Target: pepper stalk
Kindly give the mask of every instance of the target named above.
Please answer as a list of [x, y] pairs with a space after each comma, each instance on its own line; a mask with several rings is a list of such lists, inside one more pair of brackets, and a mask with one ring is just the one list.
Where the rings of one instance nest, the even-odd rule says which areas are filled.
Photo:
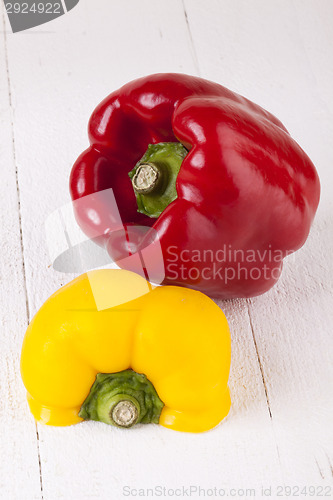
[[168, 205], [178, 197], [176, 187], [176, 181], [182, 163], [188, 152], [181, 143], [166, 143], [150, 144], [146, 152], [129, 174], [136, 197], [138, 206], [138, 212], [142, 213], [153, 218], [158, 218]]
[[160, 415], [164, 404], [160, 399], [154, 387], [144, 374], [137, 373], [132, 370], [126, 370], [121, 372], [109, 374], [101, 373], [97, 374], [96, 379], [86, 399], [83, 403], [79, 412], [79, 416], [85, 420], [93, 420], [103, 422], [110, 425], [125, 428], [129, 428], [139, 423], [154, 423], [158, 424]]

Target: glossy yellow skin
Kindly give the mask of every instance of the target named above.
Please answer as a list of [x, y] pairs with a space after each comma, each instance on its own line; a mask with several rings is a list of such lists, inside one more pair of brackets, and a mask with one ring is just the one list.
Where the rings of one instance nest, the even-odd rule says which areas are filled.
[[78, 413], [94, 382], [97, 373], [114, 373], [130, 368], [139, 373], [144, 373], [154, 386], [164, 405], [159, 422], [163, 426], [179, 431], [200, 432], [213, 428], [228, 414], [230, 407], [230, 398], [227, 384], [230, 365], [230, 336], [227, 321], [221, 309], [210, 299], [199, 292], [184, 288], [170, 286], [154, 288], [138, 275], [124, 270], [97, 270], [81, 276], [59, 290], [46, 301], [32, 321], [26, 333], [22, 349], [21, 370], [23, 381], [27, 389], [30, 408], [36, 420], [49, 425], [69, 425], [82, 421]]

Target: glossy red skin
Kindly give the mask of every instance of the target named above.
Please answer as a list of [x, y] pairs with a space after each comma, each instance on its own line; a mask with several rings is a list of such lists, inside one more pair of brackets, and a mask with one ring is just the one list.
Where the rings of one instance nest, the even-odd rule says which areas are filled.
[[[221, 298], [250, 297], [263, 293], [272, 287], [277, 280], [283, 257], [301, 247], [306, 239], [319, 202], [320, 184], [314, 165], [278, 119], [257, 105], [218, 84], [196, 77], [179, 74], [156, 74], [131, 82], [109, 96], [93, 112], [89, 125], [90, 148], [79, 157], [72, 170], [70, 181], [71, 196], [74, 200], [104, 189], [113, 188], [123, 223], [151, 226], [157, 231], [163, 252], [166, 272], [164, 283], [182, 285], [197, 289], [211, 296]], [[190, 152], [183, 161], [176, 185], [178, 198], [167, 207], [157, 220], [138, 214], [136, 201], [128, 173], [145, 152], [149, 143], [180, 141]], [[188, 251], [185, 256], [193, 255], [193, 250], [211, 250], [214, 256], [223, 248], [255, 252], [255, 262], [246, 262], [240, 253], [220, 262], [214, 257], [213, 262], [184, 262], [170, 263], [170, 247]], [[79, 224], [90, 238], [103, 233], [103, 237], [97, 238], [99, 243], [106, 244], [111, 255], [117, 252], [109, 233], [107, 220], [109, 207], [104, 202], [100, 209], [102, 223], [96, 225], [87, 212], [75, 213]], [[226, 282], [224, 274], [213, 272], [217, 269], [235, 269], [237, 278]], [[175, 271], [182, 264], [186, 271], [175, 279]], [[266, 275], [260, 275], [253, 268], [263, 271], [263, 265], [269, 266]], [[253, 272], [252, 277], [239, 270], [239, 266]], [[194, 266], [201, 275], [197, 277], [193, 271], [188, 277], [188, 273]]]

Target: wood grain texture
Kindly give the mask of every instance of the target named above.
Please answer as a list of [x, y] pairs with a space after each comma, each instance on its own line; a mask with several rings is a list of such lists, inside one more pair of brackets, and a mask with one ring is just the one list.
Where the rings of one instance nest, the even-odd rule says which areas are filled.
[[[9, 87], [7, 81], [6, 49], [0, 52], [1, 145], [1, 165], [11, 165], [6, 170], [6, 196], [0, 200], [2, 231], [7, 243], [1, 245], [1, 285], [3, 316], [10, 309], [10, 320], [4, 321], [1, 341], [5, 355], [0, 361], [1, 393], [0, 420], [9, 435], [1, 438], [6, 453], [0, 455], [0, 496], [12, 499], [30, 498], [57, 499], [122, 498], [122, 487], [145, 488], [161, 485], [170, 488], [194, 485], [223, 488], [256, 488], [259, 498], [262, 486], [328, 484], [331, 479], [332, 447], [332, 334], [332, 264], [328, 256], [332, 254], [332, 203], [328, 187], [332, 182], [332, 105], [333, 72], [327, 65], [327, 53], [333, 42], [328, 20], [333, 11], [332, 4], [324, 0], [319, 11], [315, 2], [288, 2], [240, 1], [236, 2], [187, 0], [99, 1], [82, 0], [73, 11], [47, 25], [25, 32], [7, 36]], [[316, 163], [324, 186], [321, 206], [310, 238], [306, 246], [286, 263], [282, 279], [274, 290], [257, 299], [219, 302], [231, 326], [233, 348], [230, 384], [233, 406], [227, 420], [211, 432], [199, 436], [176, 433], [153, 425], [124, 431], [96, 423], [85, 423], [67, 428], [38, 427], [42, 482], [40, 487], [36, 431], [28, 411], [18, 371], [19, 350], [27, 319], [20, 228], [21, 219], [29, 319], [51, 293], [73, 277], [53, 271], [46, 246], [44, 224], [48, 215], [69, 201], [68, 176], [72, 163], [87, 144], [86, 125], [93, 107], [110, 92], [132, 78], [160, 71], [186, 72], [210, 78], [246, 95], [277, 114]], [[14, 153], [18, 172], [16, 185]], [[16, 148], [11, 145], [14, 131]], [[9, 92], [12, 100], [12, 115], [10, 109]]]
[[1, 56], [0, 73], [0, 153], [1, 177], [0, 222], [1, 231], [0, 244], [0, 309], [1, 313], [0, 342], [0, 492], [1, 498], [41, 499], [39, 472], [39, 466], [36, 427], [25, 402], [25, 391], [20, 377], [19, 358], [22, 340], [27, 326], [27, 298], [25, 286], [24, 268], [21, 241], [19, 206], [14, 149], [14, 140], [12, 124], [13, 118], [8, 80], [6, 52], [6, 35], [3, 29], [3, 13], [1, 4], [0, 13], [0, 52]]

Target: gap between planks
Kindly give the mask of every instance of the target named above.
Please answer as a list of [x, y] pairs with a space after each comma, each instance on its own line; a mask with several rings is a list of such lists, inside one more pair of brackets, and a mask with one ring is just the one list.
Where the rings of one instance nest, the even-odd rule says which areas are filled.
[[252, 336], [253, 341], [256, 353], [260, 371], [263, 385], [267, 404], [270, 419], [272, 419], [272, 414], [269, 400], [267, 387], [265, 379], [262, 365], [255, 336], [254, 331], [254, 327], [252, 321], [250, 310], [251, 301], [247, 300], [247, 309]]
[[201, 76], [198, 59], [197, 55], [190, 25], [188, 16], [185, 4], [185, 0], [181, 0], [186, 24], [188, 33], [189, 35], [191, 49], [193, 60], [194, 65], [198, 76]]

